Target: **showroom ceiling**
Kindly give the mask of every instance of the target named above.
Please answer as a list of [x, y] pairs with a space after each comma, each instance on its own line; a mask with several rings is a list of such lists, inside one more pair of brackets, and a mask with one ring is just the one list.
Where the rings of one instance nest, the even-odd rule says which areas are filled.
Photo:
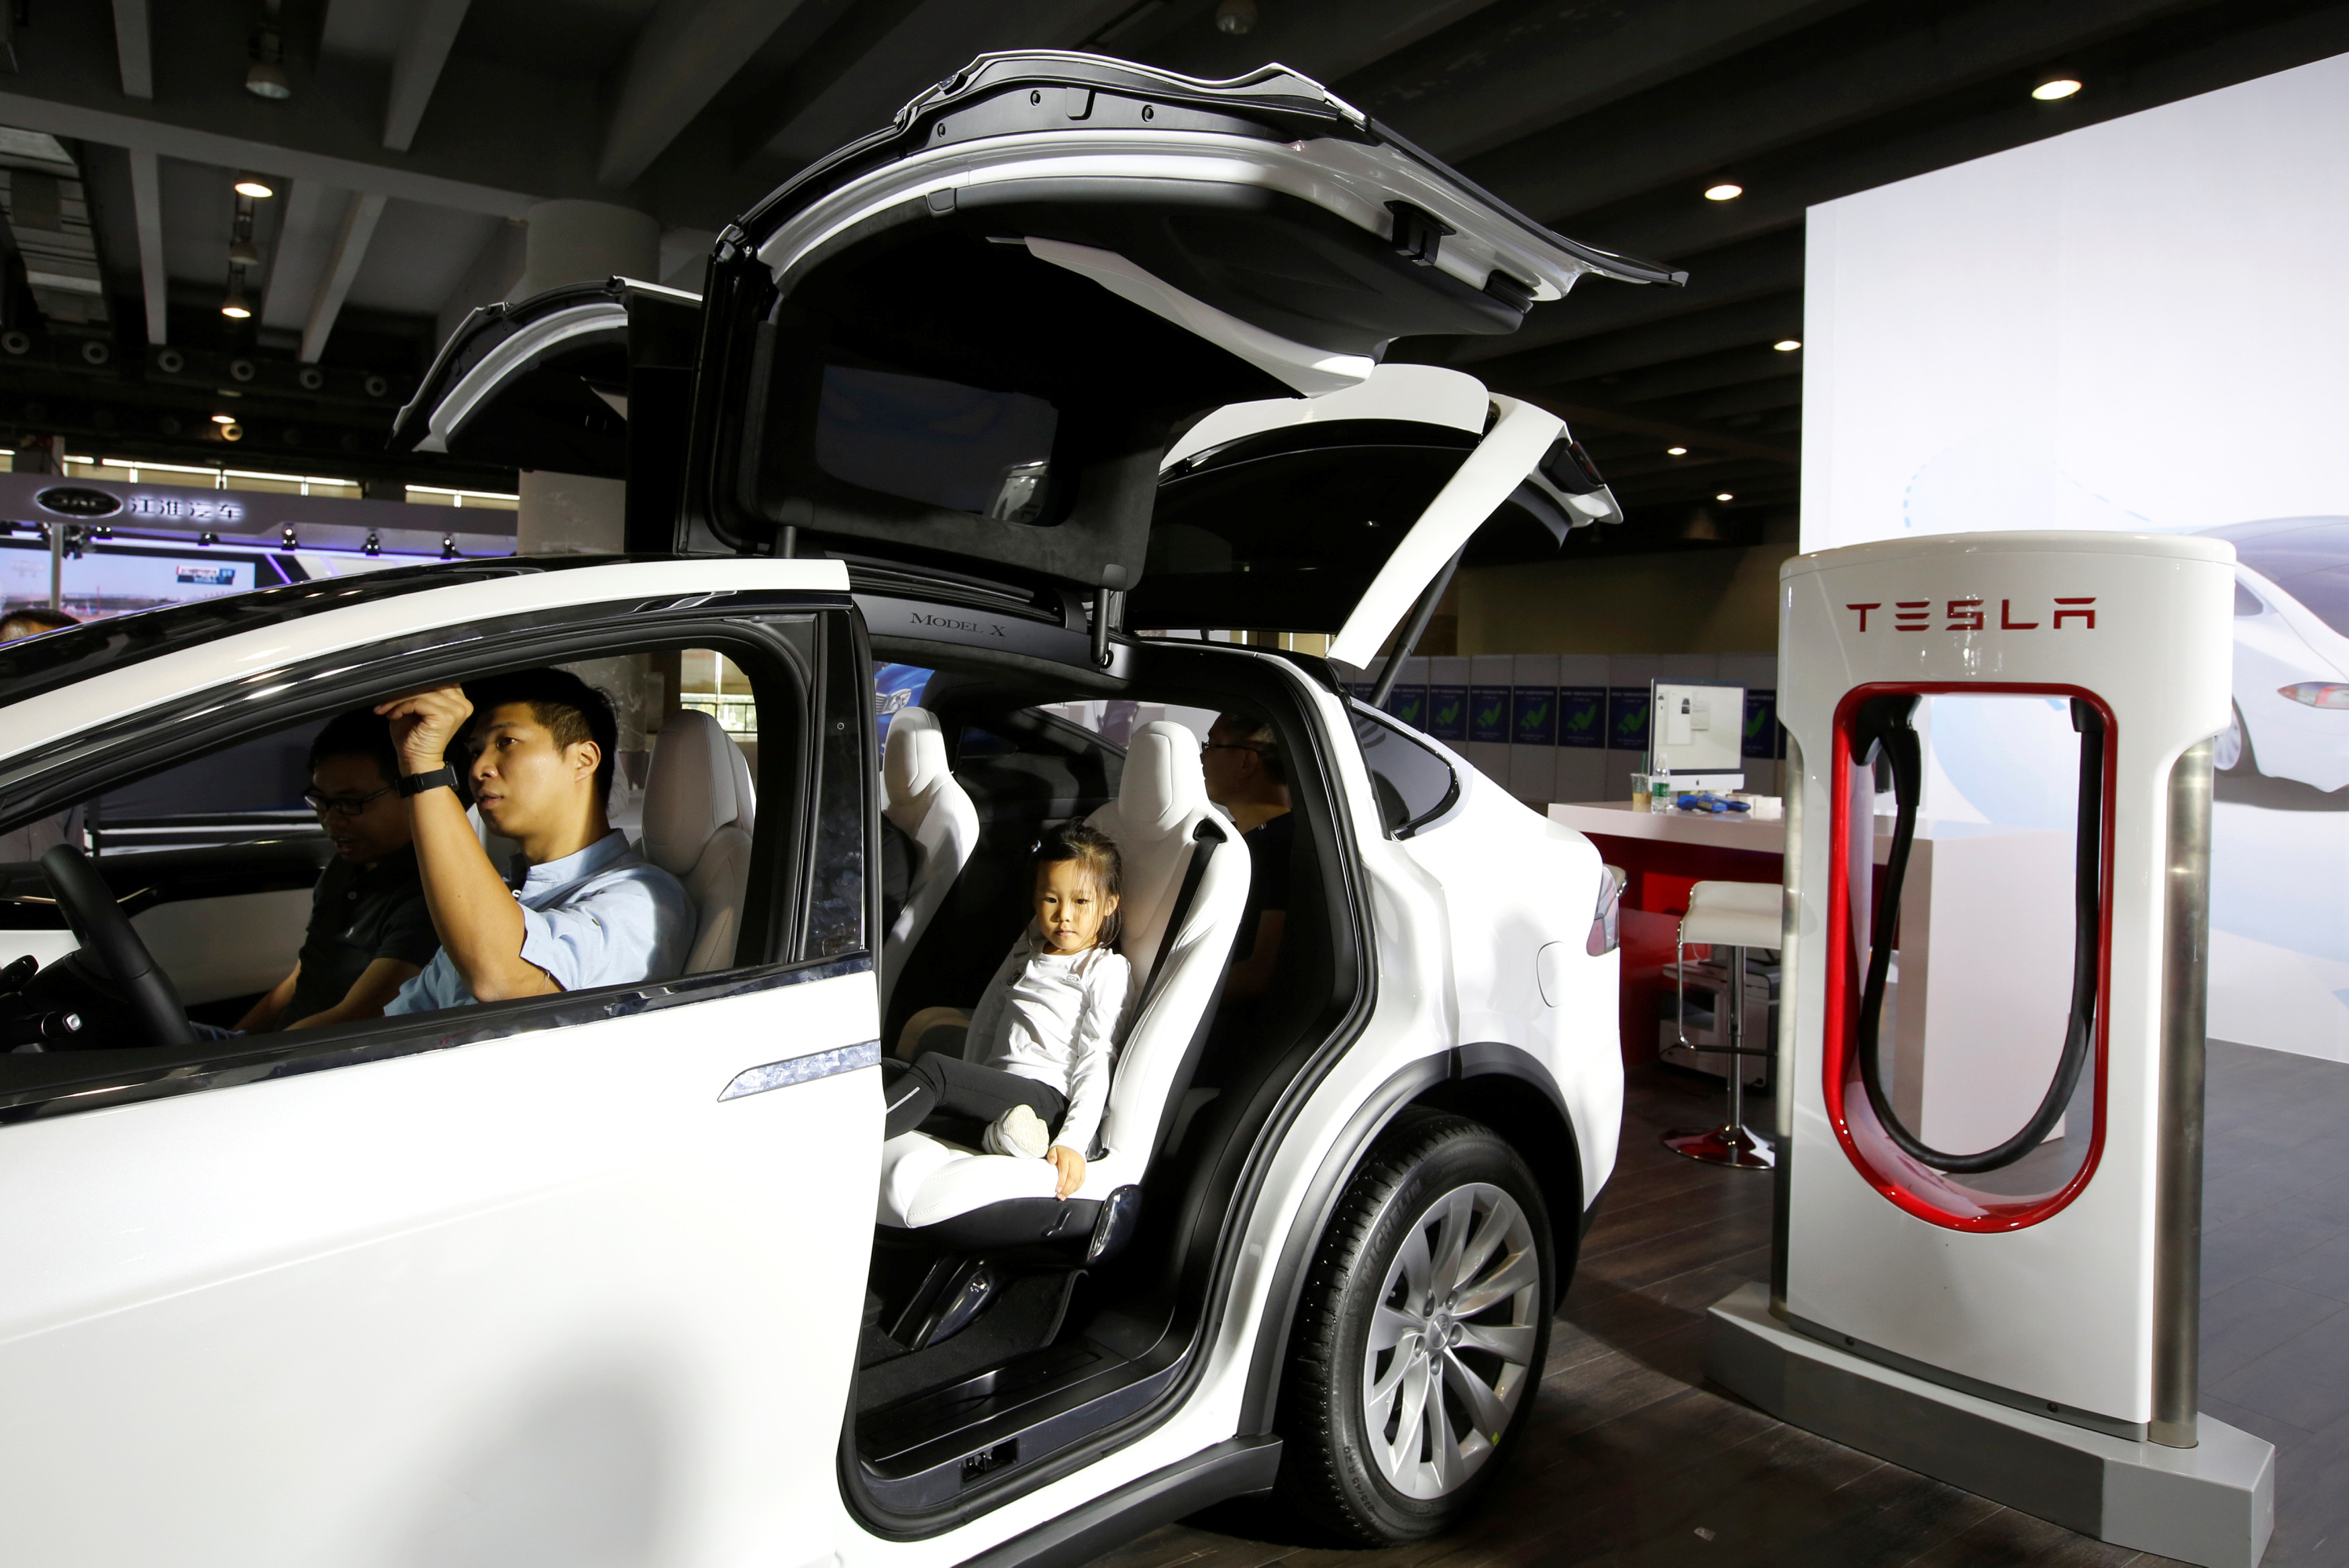
[[[155, 458], [223, 454], [209, 414], [225, 391], [242, 394], [243, 462], [387, 475], [419, 469], [379, 455], [388, 418], [448, 329], [519, 273], [521, 214], [536, 200], [584, 197], [641, 207], [660, 221], [664, 280], [694, 287], [714, 232], [807, 160], [885, 121], [912, 94], [987, 49], [1078, 46], [1210, 77], [1277, 60], [1316, 77], [1525, 211], [1576, 238], [1685, 267], [1685, 290], [1588, 283], [1507, 340], [1411, 344], [1407, 356], [1444, 361], [1564, 412], [1614, 484], [1633, 521], [1597, 548], [1653, 548], [1785, 537], [1799, 472], [1801, 348], [1803, 284], [1803, 215], [1807, 205], [2349, 49], [2349, 0], [29, 0], [0, 36], [0, 175], [12, 259], [0, 356], [0, 433], [63, 430], [71, 444]], [[2061, 75], [2084, 87], [2048, 102], [2033, 90]], [[251, 315], [222, 316], [233, 289]], [[247, 172], [271, 195], [237, 193]]]

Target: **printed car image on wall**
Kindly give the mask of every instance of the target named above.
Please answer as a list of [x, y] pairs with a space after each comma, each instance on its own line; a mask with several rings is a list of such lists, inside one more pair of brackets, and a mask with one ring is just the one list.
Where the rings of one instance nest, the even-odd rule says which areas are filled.
[[[2233, 716], [2216, 748], [2220, 796], [2278, 809], [2349, 810], [2349, 517], [2313, 517], [2250, 521], [2206, 531], [2234, 543], [2238, 551]], [[2303, 785], [2327, 799], [2299, 790], [2259, 788], [2271, 781]]]

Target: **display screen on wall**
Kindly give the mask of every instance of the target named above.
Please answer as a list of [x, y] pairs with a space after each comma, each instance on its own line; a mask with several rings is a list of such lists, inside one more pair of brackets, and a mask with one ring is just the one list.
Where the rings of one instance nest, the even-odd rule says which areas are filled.
[[1610, 687], [1608, 692], [1606, 748], [1614, 750], [1645, 751], [1648, 746], [1649, 715], [1651, 694], [1649, 686], [1628, 687]]
[[1745, 693], [1743, 738], [1741, 755], [1747, 758], [1767, 758], [1777, 755], [1778, 731], [1775, 717], [1775, 691], [1749, 689]]
[[1473, 742], [1490, 744], [1508, 744], [1511, 738], [1511, 687], [1505, 686], [1477, 686], [1470, 687], [1468, 739]]
[[1553, 747], [1558, 743], [1557, 688], [1516, 686], [1512, 691], [1512, 740], [1517, 746]]
[[[2349, 711], [2327, 707], [2348, 674], [2349, 466], [2340, 459], [2349, 415], [2349, 295], [2339, 284], [2349, 242], [2349, 205], [2331, 195], [2349, 187], [2349, 56], [2341, 56], [2127, 116], [1809, 209], [1803, 418], [1802, 525], [1803, 550], [1985, 530], [2132, 531], [2215, 536], [2237, 548], [2231, 719], [2214, 745], [2208, 1034], [2223, 1039], [2349, 1061]], [[1934, 815], [1992, 823], [2033, 781], [2028, 749], [2008, 738], [1978, 770], [1952, 769], [1937, 739], [1930, 779], [1949, 793]], [[2186, 299], [2194, 301], [2191, 331], [2147, 329]]]
[[1433, 685], [1427, 688], [1427, 723], [1422, 727], [1434, 738], [1450, 743], [1465, 742], [1469, 738], [1469, 688], [1464, 686]]
[[1608, 704], [1605, 687], [1570, 686], [1560, 688], [1557, 694], [1557, 745], [1568, 748], [1597, 748], [1605, 747]]

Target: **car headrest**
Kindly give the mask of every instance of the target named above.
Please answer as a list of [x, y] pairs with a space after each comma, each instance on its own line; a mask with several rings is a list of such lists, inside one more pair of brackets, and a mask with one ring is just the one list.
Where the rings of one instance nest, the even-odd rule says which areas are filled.
[[934, 713], [916, 706], [900, 709], [891, 719], [885, 748], [884, 773], [887, 801], [892, 808], [906, 807], [920, 799], [950, 777], [942, 727]]
[[643, 849], [652, 862], [679, 876], [691, 871], [715, 831], [730, 824], [750, 830], [754, 808], [746, 758], [712, 716], [689, 708], [669, 716], [655, 741], [643, 804]]
[[1179, 724], [1160, 719], [1140, 727], [1130, 738], [1117, 803], [1117, 817], [1125, 832], [1162, 836], [1182, 831], [1185, 824], [1208, 807], [1198, 741], [1192, 732]]

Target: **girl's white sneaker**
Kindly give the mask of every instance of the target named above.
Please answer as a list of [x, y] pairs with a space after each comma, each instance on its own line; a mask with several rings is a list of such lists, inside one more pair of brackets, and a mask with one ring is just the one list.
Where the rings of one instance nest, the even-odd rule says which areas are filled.
[[1011, 1108], [988, 1128], [982, 1141], [988, 1152], [1017, 1158], [1040, 1159], [1044, 1157], [1050, 1148], [1050, 1130], [1045, 1122], [1028, 1106], [1018, 1105]]

